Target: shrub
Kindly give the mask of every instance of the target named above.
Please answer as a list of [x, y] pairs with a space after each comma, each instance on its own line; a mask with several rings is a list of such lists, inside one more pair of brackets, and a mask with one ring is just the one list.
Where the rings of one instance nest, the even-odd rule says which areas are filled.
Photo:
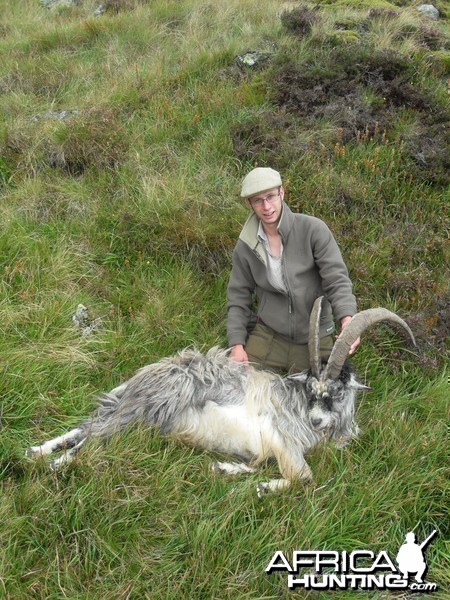
[[300, 6], [288, 11], [284, 11], [281, 15], [281, 22], [287, 31], [295, 35], [303, 35], [309, 33], [314, 25], [320, 20], [320, 19], [316, 8], [311, 9], [305, 6]]
[[84, 172], [85, 168], [92, 167], [103, 169], [115, 167], [123, 161], [126, 155], [128, 148], [127, 132], [112, 111], [100, 109], [93, 109], [82, 116], [60, 125], [53, 133], [47, 142], [46, 153], [46, 159], [51, 166], [59, 167], [71, 174], [78, 175]]
[[3, 151], [15, 165], [18, 175], [27, 176], [42, 168], [50, 167], [59, 169], [71, 175], [81, 175], [87, 168], [106, 169], [113, 169], [125, 160], [129, 146], [128, 134], [114, 112], [108, 109], [95, 108], [87, 111], [74, 113], [70, 118], [63, 120], [42, 119], [31, 123], [19, 123], [16, 129], [10, 131], [3, 144]]

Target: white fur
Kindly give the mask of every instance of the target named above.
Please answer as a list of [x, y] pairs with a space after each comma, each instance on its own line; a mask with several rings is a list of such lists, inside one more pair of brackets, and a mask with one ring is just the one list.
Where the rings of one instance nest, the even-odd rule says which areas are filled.
[[[293, 480], [312, 479], [312, 473], [304, 458], [307, 451], [329, 435], [343, 443], [356, 434], [356, 425], [353, 420], [355, 388], [355, 381], [352, 377], [347, 387], [338, 382], [319, 382], [309, 374], [303, 373], [284, 379], [272, 373], [244, 367], [227, 358], [226, 352], [214, 348], [205, 356], [194, 350], [187, 350], [142, 369], [131, 379], [100, 398], [97, 413], [72, 431], [28, 450], [27, 456], [47, 455], [56, 452], [62, 452], [50, 465], [54, 469], [71, 461], [88, 437], [104, 437], [121, 431], [130, 424], [139, 422], [160, 428], [162, 433], [193, 446], [240, 458], [245, 464], [216, 463], [214, 469], [230, 474], [253, 473], [256, 466], [270, 458], [276, 458], [281, 477], [258, 485], [258, 494], [285, 489]], [[336, 406], [330, 412], [320, 398], [311, 396], [306, 390], [309, 384], [317, 396], [329, 399], [329, 394], [336, 395]]]
[[49, 455], [55, 452], [58, 448], [62, 448], [66, 445], [70, 445], [73, 440], [78, 436], [76, 435], [82, 434], [82, 430], [77, 428], [63, 435], [48, 441], [38, 446], [34, 446], [30, 447], [27, 451], [27, 456], [42, 456]]

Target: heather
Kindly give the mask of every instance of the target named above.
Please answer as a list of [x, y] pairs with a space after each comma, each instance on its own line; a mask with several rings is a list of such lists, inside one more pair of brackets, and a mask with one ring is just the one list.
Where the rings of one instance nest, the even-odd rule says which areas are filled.
[[[0, 594], [7, 598], [289, 598], [285, 576], [263, 572], [276, 549], [386, 550], [394, 556], [409, 530], [423, 540], [434, 528], [440, 533], [427, 551], [428, 580], [439, 584], [434, 597], [444, 597], [449, 583], [448, 520], [448, 424], [447, 339], [448, 277], [446, 245], [449, 160], [448, 123], [449, 32], [445, 2], [437, 2], [441, 18], [435, 22], [418, 14], [415, 3], [401, 1], [289, 3], [232, 0], [223, 5], [201, 0], [106, 1], [101, 15], [93, 16], [100, 3], [88, 1], [46, 8], [36, 0], [0, 1], [0, 46], [0, 316], [2, 369], [0, 423]], [[140, 367], [187, 346], [225, 346], [226, 290], [234, 243], [247, 214], [238, 197], [240, 180], [253, 166], [271, 166], [283, 172], [290, 207], [325, 220], [337, 239], [351, 274], [360, 309], [383, 306], [397, 312], [413, 328], [418, 346], [412, 350], [398, 331], [380, 326], [367, 332], [352, 362], [372, 391], [359, 397], [357, 419], [362, 430], [361, 439], [341, 450], [325, 445], [308, 457], [317, 481], [259, 501], [253, 489], [259, 477], [225, 479], [210, 473], [211, 456], [138, 428], [105, 443], [90, 442], [72, 465], [56, 473], [23, 457], [27, 446], [63, 432], [92, 411], [96, 395], [119, 384]], [[98, 325], [86, 335], [71, 320], [79, 303], [85, 305]], [[237, 59], [251, 51], [264, 57], [252, 66]], [[268, 463], [261, 477], [275, 477], [277, 467]], [[356, 591], [334, 593], [352, 598]]]

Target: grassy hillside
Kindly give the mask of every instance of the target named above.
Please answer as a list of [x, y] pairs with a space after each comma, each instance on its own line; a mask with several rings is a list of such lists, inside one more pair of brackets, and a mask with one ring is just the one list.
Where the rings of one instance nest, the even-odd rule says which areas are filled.
[[[87, 1], [47, 9], [36, 0], [0, 1], [0, 316], [1, 398], [0, 421], [0, 596], [11, 598], [289, 598], [285, 576], [263, 573], [275, 550], [311, 549], [388, 551], [394, 557], [409, 530], [422, 540], [435, 528], [440, 534], [427, 550], [428, 580], [439, 584], [433, 598], [444, 597], [449, 584], [449, 517], [447, 337], [448, 275], [445, 252], [449, 174], [449, 105], [450, 47], [447, 3], [437, 2], [441, 18], [435, 22], [419, 14], [414, 2], [322, 0], [313, 4], [259, 0], [230, 0], [223, 4], [198, 0], [105, 0], [100, 16], [93, 16], [100, 2]], [[335, 235], [349, 267], [360, 309], [382, 305], [405, 317], [418, 338], [418, 351], [407, 350], [398, 335], [380, 326], [365, 334], [353, 363], [374, 390], [358, 400], [359, 441], [340, 451], [326, 445], [308, 458], [317, 482], [257, 501], [254, 484], [277, 473], [269, 464], [261, 476], [231, 480], [210, 475], [211, 456], [160, 438], [156, 433], [134, 430], [105, 444], [90, 443], [73, 465], [56, 473], [23, 458], [25, 447], [66, 430], [93, 409], [95, 395], [120, 383], [141, 366], [192, 344], [202, 349], [225, 344], [225, 294], [234, 243], [247, 213], [238, 197], [240, 180], [250, 168], [269, 165], [282, 171], [291, 208], [325, 219]], [[86, 305], [97, 325], [91, 335], [85, 335], [71, 322], [78, 303]], [[236, 59], [249, 51], [263, 53], [265, 59], [252, 68]], [[372, 591], [367, 597], [388, 597]]]

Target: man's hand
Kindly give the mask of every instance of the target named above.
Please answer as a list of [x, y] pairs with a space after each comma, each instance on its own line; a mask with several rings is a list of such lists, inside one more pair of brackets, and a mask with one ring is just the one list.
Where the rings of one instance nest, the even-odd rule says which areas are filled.
[[230, 356], [234, 361], [238, 362], [242, 362], [246, 364], [248, 367], [248, 357], [243, 345], [236, 345], [231, 348]]
[[[344, 329], [349, 322], [351, 321], [352, 317], [348, 316], [346, 316], [341, 319], [341, 334]], [[358, 337], [355, 341], [351, 347], [349, 351], [349, 355], [353, 354], [360, 343], [360, 337]]]

